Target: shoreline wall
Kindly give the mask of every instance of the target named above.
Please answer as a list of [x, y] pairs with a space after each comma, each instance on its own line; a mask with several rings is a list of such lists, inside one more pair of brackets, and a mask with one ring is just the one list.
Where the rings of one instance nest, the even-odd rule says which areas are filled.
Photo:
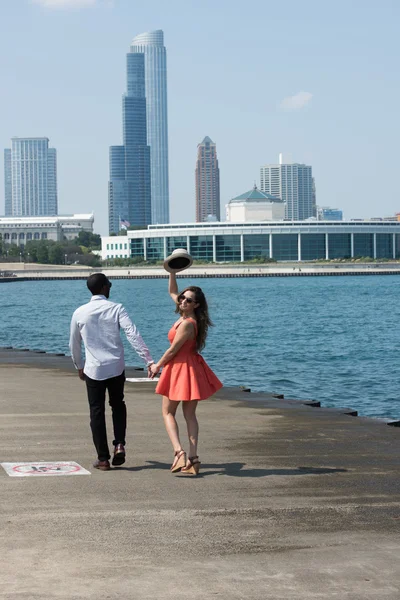
[[[223, 278], [246, 277], [302, 277], [306, 276], [395, 275], [400, 274], [400, 263], [371, 263], [359, 264], [350, 263], [337, 265], [333, 264], [316, 265], [306, 264], [293, 266], [293, 264], [278, 265], [250, 265], [246, 266], [238, 265], [215, 265], [193, 266], [188, 270], [177, 274], [177, 278]], [[29, 269], [3, 269], [4, 276], [0, 276], [0, 282], [51, 280], [67, 279], [65, 280], [86, 279], [92, 272], [103, 272], [109, 277], [115, 279], [141, 279], [168, 278], [168, 273], [161, 267], [128, 267], [118, 268], [112, 267], [93, 269], [87, 268], [43, 266], [29, 265]]]
[[[400, 427], [400, 420], [396, 418], [373, 417], [361, 415], [358, 410], [343, 406], [326, 406], [317, 399], [286, 398], [281, 392], [262, 391], [252, 392], [251, 388], [247, 385], [236, 386], [224, 385], [222, 389], [218, 392], [218, 396], [227, 399], [233, 395], [240, 395], [240, 401], [259, 406], [287, 408], [302, 407], [319, 411], [333, 416], [341, 414], [371, 423], [387, 425], [391, 427]], [[0, 346], [0, 365], [20, 365], [26, 368], [55, 369], [67, 372], [76, 375], [76, 370], [69, 355], [63, 352], [54, 352], [41, 349], [24, 348], [9, 346]], [[137, 378], [146, 377], [143, 366], [126, 365], [127, 376]]]

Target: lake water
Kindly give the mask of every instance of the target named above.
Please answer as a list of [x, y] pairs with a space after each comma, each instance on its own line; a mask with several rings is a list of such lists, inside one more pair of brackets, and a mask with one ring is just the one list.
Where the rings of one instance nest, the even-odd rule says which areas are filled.
[[[181, 287], [192, 284], [202, 286], [209, 301], [210, 313], [215, 325], [210, 332], [204, 357], [225, 385], [248, 385], [254, 391], [276, 391], [293, 398], [321, 400], [324, 406], [347, 406], [357, 409], [361, 415], [400, 419], [399, 316], [400, 276], [347, 277], [196, 279], [186, 278], [180, 281]], [[0, 332], [0, 345], [68, 353], [69, 322], [73, 311], [90, 297], [84, 281], [40, 281], [0, 284], [1, 327]], [[157, 361], [168, 345], [167, 332], [176, 318], [173, 304], [167, 292], [167, 280], [114, 280], [110, 299], [124, 304]], [[128, 365], [141, 365], [141, 361], [126, 343], [126, 361]]]

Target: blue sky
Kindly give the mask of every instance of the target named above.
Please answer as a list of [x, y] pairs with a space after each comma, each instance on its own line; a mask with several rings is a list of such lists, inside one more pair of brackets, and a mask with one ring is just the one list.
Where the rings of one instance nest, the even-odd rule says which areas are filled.
[[[107, 208], [108, 146], [122, 142], [121, 96], [125, 90], [125, 56], [135, 34], [163, 28], [168, 55], [169, 133], [171, 221], [194, 221], [195, 207], [194, 171], [197, 145], [207, 134], [217, 143], [221, 180], [221, 206], [259, 182], [259, 166], [277, 160], [280, 151], [287, 160], [312, 164], [317, 188], [317, 204], [342, 208], [346, 218], [384, 216], [400, 211], [400, 193], [397, 185], [400, 131], [399, 39], [400, 3], [395, 0], [335, 0], [288, 0], [281, 2], [266, 0], [141, 0], [1, 0], [0, 5], [0, 148], [8, 147], [12, 136], [47, 136], [58, 152], [59, 211], [63, 213], [95, 211], [95, 231], [106, 235], [108, 224]], [[4, 213], [3, 168], [0, 177], [0, 212]]]

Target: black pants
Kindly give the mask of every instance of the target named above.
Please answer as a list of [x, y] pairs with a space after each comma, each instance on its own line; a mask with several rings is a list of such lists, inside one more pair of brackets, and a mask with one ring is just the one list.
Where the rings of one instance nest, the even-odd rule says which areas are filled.
[[107, 439], [105, 412], [106, 389], [108, 390], [109, 398], [109, 402], [112, 412], [114, 435], [113, 445], [121, 444], [125, 445], [125, 441], [127, 414], [126, 407], [124, 400], [125, 371], [121, 375], [101, 381], [91, 379], [85, 375], [88, 398], [90, 409], [90, 423], [94, 444], [96, 448], [98, 459], [103, 461], [110, 459], [110, 454]]

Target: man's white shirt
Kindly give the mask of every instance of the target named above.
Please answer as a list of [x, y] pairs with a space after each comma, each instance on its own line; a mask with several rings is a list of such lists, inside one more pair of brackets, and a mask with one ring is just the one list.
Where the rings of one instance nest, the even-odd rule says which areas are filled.
[[[70, 349], [73, 362], [77, 369], [84, 369], [84, 373], [90, 378], [96, 380], [104, 380], [121, 375], [125, 368], [124, 351], [120, 333], [121, 327], [125, 332], [128, 340], [136, 352], [149, 366], [153, 361], [151, 355], [139, 332], [122, 305], [109, 301], [104, 295], [94, 295], [88, 303], [78, 308], [72, 316], [70, 332]], [[82, 356], [82, 340], [85, 347], [85, 361]]]

